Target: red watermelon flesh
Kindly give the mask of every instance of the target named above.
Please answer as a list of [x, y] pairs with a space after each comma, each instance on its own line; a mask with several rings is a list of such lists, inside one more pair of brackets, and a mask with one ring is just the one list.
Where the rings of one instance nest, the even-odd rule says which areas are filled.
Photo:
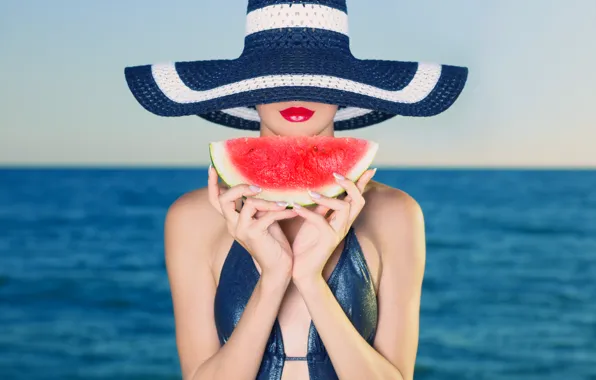
[[317, 136], [313, 137], [276, 136], [269, 137], [241, 138], [212, 143], [210, 147], [212, 163], [225, 183], [231, 186], [243, 183], [260, 186], [264, 191], [257, 197], [277, 201], [281, 200], [291, 203], [308, 204], [312, 203], [307, 191], [312, 190], [328, 196], [337, 196], [344, 190], [336, 184], [333, 173], [339, 173], [354, 181], [370, 166], [378, 148], [377, 144], [371, 141], [349, 137], [342, 138]]

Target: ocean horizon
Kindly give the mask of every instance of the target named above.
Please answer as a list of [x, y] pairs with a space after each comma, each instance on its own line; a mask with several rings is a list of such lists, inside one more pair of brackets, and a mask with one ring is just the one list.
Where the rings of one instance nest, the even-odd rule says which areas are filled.
[[[482, 167], [380, 166], [375, 179], [408, 192], [420, 203], [426, 219], [427, 259], [421, 306], [420, 339], [415, 378], [423, 380], [509, 379], [538, 380], [595, 380], [596, 372], [596, 167]], [[0, 165], [0, 379], [180, 379], [180, 372], [175, 342], [173, 313], [163, 254], [163, 221], [169, 205], [183, 193], [207, 185], [206, 166], [155, 165], [51, 165]]]
[[[118, 169], [127, 170], [135, 170], [170, 169], [175, 170], [202, 169], [207, 170], [209, 164], [180, 164], [126, 163], [105, 163], [91, 164], [69, 163], [63, 164], [55, 163], [45, 164], [41, 163], [37, 164], [21, 163], [0, 163], [0, 170], [110, 170]], [[596, 171], [596, 165], [546, 165], [542, 166], [524, 165], [430, 165], [417, 164], [415, 165], [385, 164], [375, 165], [371, 165], [380, 169], [391, 170], [472, 170], [476, 171], [480, 170], [517, 171], [573, 171], [577, 170], [582, 171]]]

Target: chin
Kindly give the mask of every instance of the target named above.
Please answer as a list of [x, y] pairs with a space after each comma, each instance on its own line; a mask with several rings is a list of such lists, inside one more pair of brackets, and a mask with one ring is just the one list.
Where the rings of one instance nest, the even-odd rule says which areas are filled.
[[279, 123], [273, 127], [266, 127], [274, 134], [280, 136], [314, 136], [323, 134], [330, 129], [328, 125], [324, 126], [316, 125], [295, 125], [299, 123], [288, 125], [280, 125], [283, 123]]
[[266, 104], [257, 106], [263, 127], [273, 134], [283, 136], [311, 136], [323, 134], [327, 134], [333, 131], [333, 121], [338, 108], [336, 105], [331, 105], [322, 103], [310, 102], [293, 101], [291, 102], [286, 102]]

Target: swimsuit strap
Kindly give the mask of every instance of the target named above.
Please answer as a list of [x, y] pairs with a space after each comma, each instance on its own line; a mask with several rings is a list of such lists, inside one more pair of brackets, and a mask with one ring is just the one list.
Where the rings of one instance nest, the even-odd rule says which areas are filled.
[[290, 356], [286, 356], [285, 359], [287, 361], [306, 361], [307, 359], [307, 357], [306, 356], [302, 357]]

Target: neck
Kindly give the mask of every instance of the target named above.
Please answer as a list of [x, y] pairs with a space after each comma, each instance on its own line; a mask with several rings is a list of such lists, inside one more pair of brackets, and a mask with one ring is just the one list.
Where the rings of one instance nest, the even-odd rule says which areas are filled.
[[[261, 137], [278, 136], [282, 136], [274, 131], [274, 129], [270, 127], [263, 122], [261, 122], [260, 135]], [[333, 122], [317, 133], [309, 134], [312, 136], [325, 136], [334, 137], [334, 126]], [[302, 136], [309, 135], [308, 133], [305, 133], [299, 129], [301, 127], [297, 127], [296, 129], [287, 134], [283, 134], [283, 136]]]

